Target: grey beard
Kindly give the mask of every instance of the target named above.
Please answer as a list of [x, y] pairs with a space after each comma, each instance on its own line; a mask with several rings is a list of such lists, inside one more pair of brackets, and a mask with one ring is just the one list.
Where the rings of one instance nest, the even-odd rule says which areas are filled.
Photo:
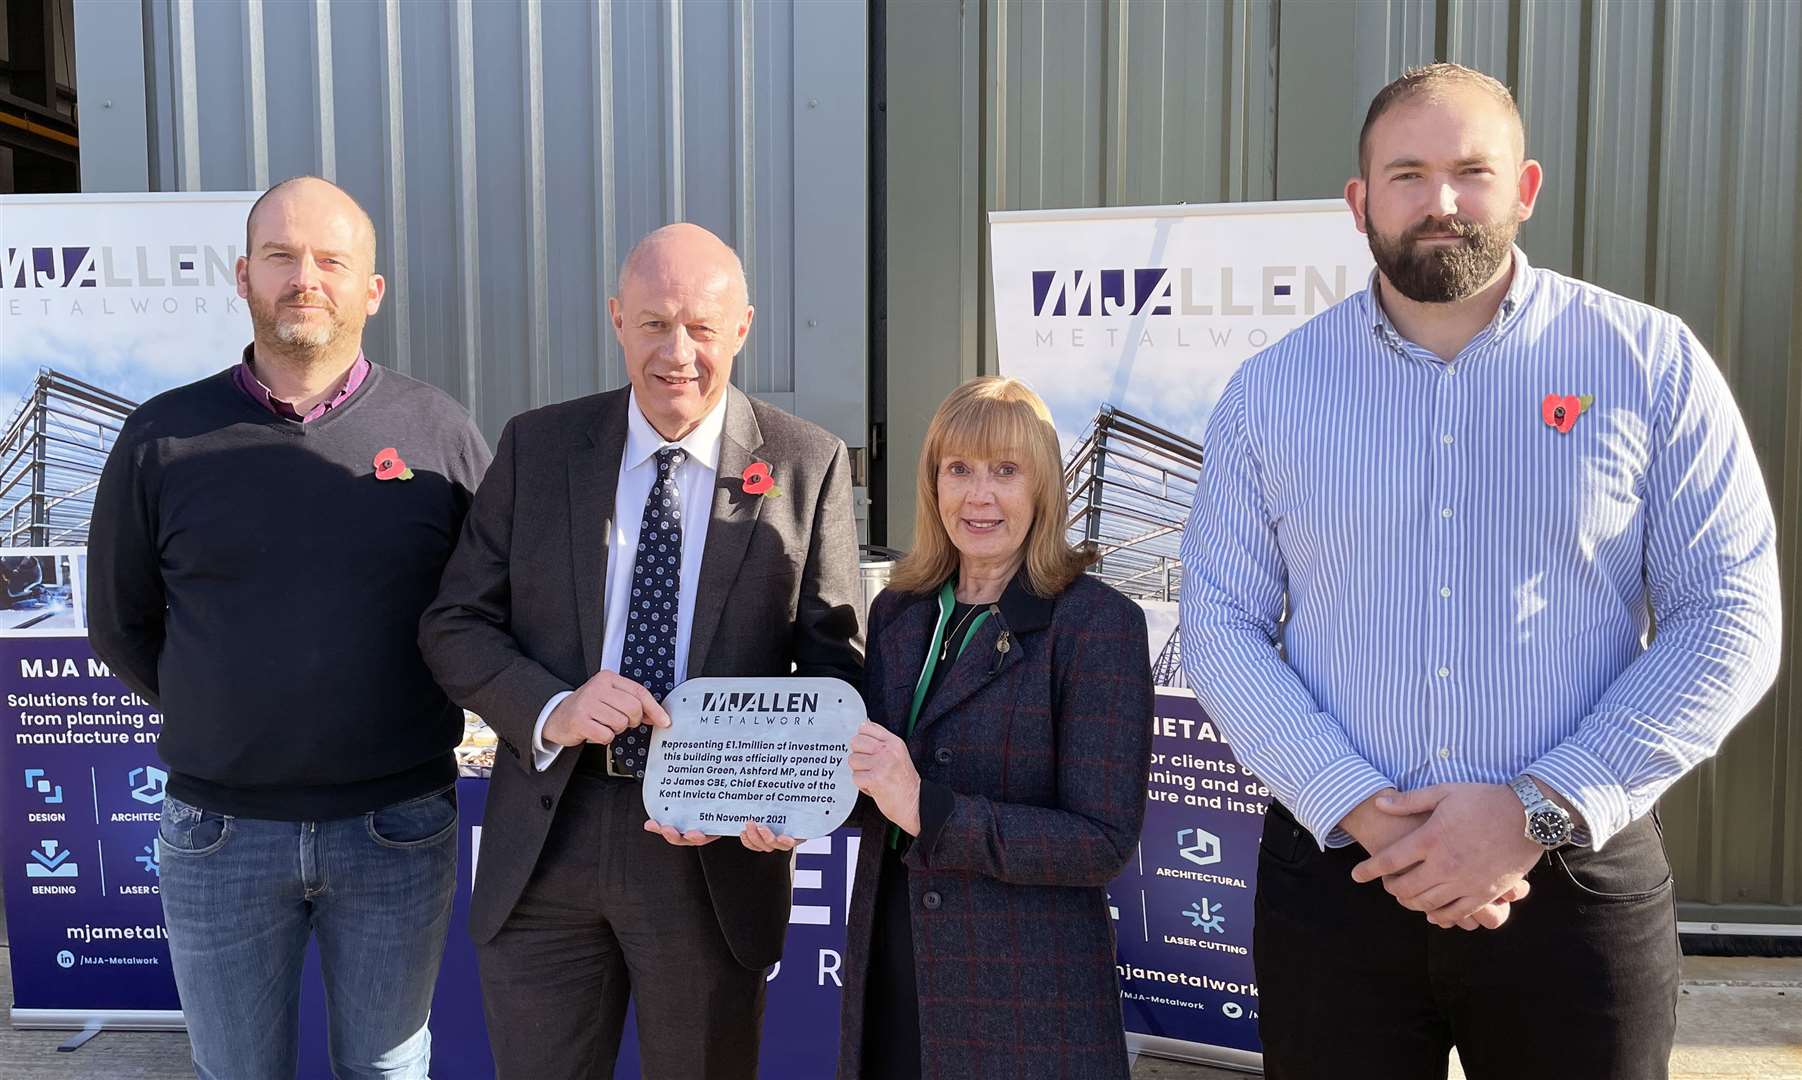
[[278, 320], [274, 328], [276, 339], [284, 345], [300, 349], [319, 350], [329, 345], [335, 336], [336, 326], [329, 324], [312, 329], [296, 323], [283, 323]]

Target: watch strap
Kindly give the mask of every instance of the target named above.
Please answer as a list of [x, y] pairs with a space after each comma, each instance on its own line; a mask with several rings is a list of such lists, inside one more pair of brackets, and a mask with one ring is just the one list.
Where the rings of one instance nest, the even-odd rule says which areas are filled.
[[1511, 781], [1510, 786], [1522, 803], [1525, 809], [1530, 813], [1551, 802], [1543, 793], [1529, 775], [1523, 774]]

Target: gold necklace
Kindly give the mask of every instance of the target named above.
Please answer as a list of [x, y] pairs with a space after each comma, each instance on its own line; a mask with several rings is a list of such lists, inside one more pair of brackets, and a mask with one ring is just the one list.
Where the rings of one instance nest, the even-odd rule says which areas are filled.
[[972, 605], [970, 609], [949, 634], [945, 635], [939, 657], [939, 662], [944, 662], [947, 658], [953, 640], [957, 634], [984, 605]]

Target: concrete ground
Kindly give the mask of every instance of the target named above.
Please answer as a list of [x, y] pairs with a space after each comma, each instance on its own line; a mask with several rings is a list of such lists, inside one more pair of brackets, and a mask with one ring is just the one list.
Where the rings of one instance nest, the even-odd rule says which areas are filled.
[[[1802, 1080], [1802, 959], [1685, 958], [1677, 1044], [1670, 1073], [1674, 1080]], [[20, 1031], [0, 1022], [0, 1078], [7, 1080], [179, 1080], [193, 1076], [185, 1033], [103, 1032], [72, 1054], [57, 1052], [68, 1032]], [[1135, 1080], [1240, 1080], [1248, 1074], [1141, 1056], [1132, 1069]], [[0, 1008], [11, 1009], [10, 957], [4, 944], [4, 924], [0, 921]], [[1451, 1078], [1462, 1080], [1463, 1074], [1454, 1061]]]
[[[1670, 1070], [1671, 1080], [1802, 1080], [1802, 959], [1685, 957], [1677, 1034]], [[1245, 1073], [1141, 1057], [1133, 1069], [1134, 1080], [1245, 1080]], [[1454, 1055], [1449, 1080], [1463, 1080], [1464, 1073]]]

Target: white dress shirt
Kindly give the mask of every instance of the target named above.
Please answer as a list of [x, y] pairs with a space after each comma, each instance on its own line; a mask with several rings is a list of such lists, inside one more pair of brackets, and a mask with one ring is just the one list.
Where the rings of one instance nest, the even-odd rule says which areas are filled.
[[[606, 582], [602, 668], [618, 672], [627, 628], [635, 556], [645, 505], [657, 476], [655, 454], [664, 447], [679, 447], [688, 453], [684, 463], [676, 472], [681, 532], [680, 583], [675, 648], [675, 684], [685, 678], [703, 552], [709, 523], [728, 396], [724, 396], [688, 435], [674, 442], [664, 439], [642, 415], [633, 392], [628, 396], [628, 432], [618, 474]], [[541, 771], [549, 767], [563, 747], [543, 743], [543, 729], [553, 709], [574, 691], [554, 694], [543, 707], [535, 725], [533, 743], [535, 767]]]

